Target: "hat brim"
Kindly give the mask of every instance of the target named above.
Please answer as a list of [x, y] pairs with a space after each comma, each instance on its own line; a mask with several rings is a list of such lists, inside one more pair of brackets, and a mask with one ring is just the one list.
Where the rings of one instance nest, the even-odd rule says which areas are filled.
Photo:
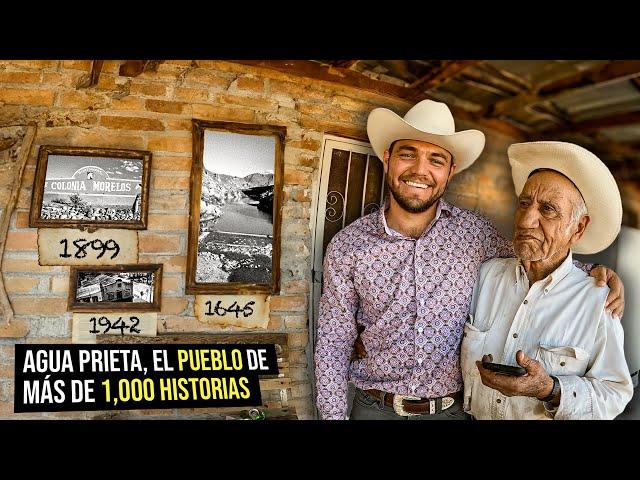
[[587, 208], [590, 221], [582, 237], [572, 248], [575, 253], [592, 254], [605, 249], [614, 241], [620, 231], [622, 218], [622, 204], [619, 189], [611, 172], [597, 156], [580, 146], [563, 142], [544, 141], [513, 144], [508, 149], [508, 153], [516, 195], [520, 195], [527, 180], [532, 171], [543, 168], [558, 171], [571, 180], [581, 193]]
[[394, 112], [385, 108], [377, 108], [370, 113], [367, 123], [367, 133], [373, 149], [378, 157], [383, 160], [385, 151], [394, 140], [409, 139], [423, 141], [442, 147], [452, 154], [456, 168], [456, 174], [469, 167], [481, 154], [485, 144], [485, 136], [480, 130], [468, 130], [457, 132], [453, 134], [441, 134], [422, 131], [414, 127]]

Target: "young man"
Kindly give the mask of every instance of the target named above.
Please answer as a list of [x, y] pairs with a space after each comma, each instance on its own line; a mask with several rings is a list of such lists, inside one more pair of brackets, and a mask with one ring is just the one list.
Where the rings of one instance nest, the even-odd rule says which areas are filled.
[[[493, 257], [513, 257], [513, 247], [482, 215], [453, 206], [441, 199], [452, 176], [468, 167], [478, 158], [484, 147], [484, 134], [476, 130], [456, 132], [453, 117], [446, 104], [427, 100], [418, 103], [402, 118], [386, 108], [374, 109], [368, 117], [367, 131], [374, 151], [383, 160], [390, 197], [382, 210], [357, 220], [337, 234], [328, 245], [324, 262], [324, 285], [319, 307], [318, 332], [315, 356], [316, 366], [317, 405], [323, 419], [345, 419], [347, 414], [347, 382], [352, 380], [358, 388], [350, 418], [413, 419], [466, 418], [462, 405], [462, 376], [459, 363], [459, 350], [464, 322], [468, 315], [474, 285], [481, 263]], [[611, 289], [610, 306], [617, 313], [622, 314], [621, 282], [613, 272], [599, 267], [591, 271], [603, 283], [608, 277]], [[367, 353], [366, 358], [350, 361], [359, 327], [364, 328], [360, 338]]]

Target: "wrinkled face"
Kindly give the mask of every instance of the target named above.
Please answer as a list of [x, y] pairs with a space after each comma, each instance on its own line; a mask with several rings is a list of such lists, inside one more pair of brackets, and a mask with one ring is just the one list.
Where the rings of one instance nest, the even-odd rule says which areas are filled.
[[455, 165], [452, 165], [452, 156], [448, 151], [438, 146], [426, 142], [414, 140], [400, 140], [395, 142], [392, 152], [385, 151], [384, 162], [387, 185], [393, 197], [400, 207], [411, 213], [421, 213], [429, 209], [443, 194], [449, 181], [455, 170]]
[[569, 248], [581, 238], [589, 218], [585, 216], [575, 226], [572, 219], [573, 205], [580, 200], [580, 194], [573, 184], [565, 177], [557, 172], [549, 171], [540, 171], [529, 177], [518, 199], [518, 206], [515, 213], [514, 246], [517, 255], [522, 259], [528, 261], [539, 261], [551, 258], [557, 254], [565, 255]]

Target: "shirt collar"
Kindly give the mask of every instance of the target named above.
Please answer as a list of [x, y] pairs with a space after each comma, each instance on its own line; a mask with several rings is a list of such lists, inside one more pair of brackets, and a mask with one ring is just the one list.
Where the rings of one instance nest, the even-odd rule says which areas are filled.
[[[381, 226], [380, 232], [381, 236], [385, 234], [389, 236], [405, 238], [405, 236], [399, 232], [390, 228], [387, 223], [385, 213], [388, 208], [386, 200], [380, 207], [378, 219]], [[453, 206], [441, 198], [438, 200], [435, 217], [431, 224], [431, 227], [441, 216], [450, 217], [453, 212]]]
[[[572, 251], [570, 250], [564, 261], [552, 272], [546, 277], [540, 281], [544, 286], [544, 293], [546, 294], [552, 289], [563, 279], [569, 274], [573, 267]], [[516, 285], [519, 281], [527, 279], [526, 272], [520, 260], [518, 260], [515, 269], [515, 275]]]

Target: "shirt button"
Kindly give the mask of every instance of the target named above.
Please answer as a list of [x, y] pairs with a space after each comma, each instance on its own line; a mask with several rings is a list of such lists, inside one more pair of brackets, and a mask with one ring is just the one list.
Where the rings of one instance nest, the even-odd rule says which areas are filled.
[[548, 293], [548, 289], [544, 289], [544, 292], [545, 294]]
[[422, 333], [424, 329], [422, 328], [424, 327], [419, 327], [418, 330], [419, 333]]
[[499, 399], [496, 400], [498, 404], [501, 403], [501, 399], [497, 398]]
[[560, 363], [560, 366], [565, 366], [566, 363], [563, 361]]
[[526, 298], [523, 303], [526, 304], [528, 303], [528, 301]]
[[422, 358], [419, 358], [418, 361], [419, 364], [421, 364], [423, 360]]
[[417, 270], [418, 274], [422, 274], [422, 269], [418, 268], [420, 269]]
[[516, 333], [514, 333], [513, 336], [513, 338], [518, 338], [518, 334]]

